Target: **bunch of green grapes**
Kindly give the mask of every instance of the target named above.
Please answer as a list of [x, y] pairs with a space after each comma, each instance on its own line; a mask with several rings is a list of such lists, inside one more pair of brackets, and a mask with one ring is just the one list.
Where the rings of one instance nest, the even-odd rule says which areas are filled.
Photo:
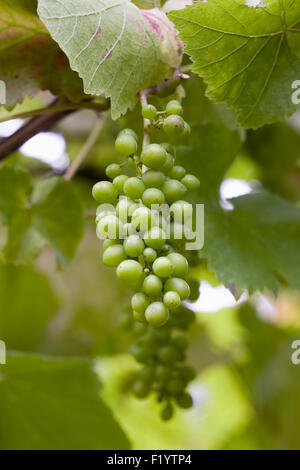
[[[161, 415], [165, 421], [173, 416], [173, 402], [184, 408], [192, 407], [192, 399], [186, 390], [187, 385], [196, 376], [193, 368], [183, 365], [188, 344], [186, 338], [178, 332], [186, 330], [195, 316], [181, 304], [190, 297], [190, 286], [186, 279], [188, 275], [188, 262], [184, 254], [184, 245], [190, 233], [185, 224], [186, 220], [191, 221], [193, 214], [193, 206], [184, 199], [188, 192], [198, 189], [200, 182], [194, 175], [188, 174], [183, 167], [175, 164], [175, 152], [173, 146], [168, 143], [144, 145], [141, 155], [137, 155], [138, 144], [135, 132], [130, 129], [124, 129], [119, 134], [115, 143], [117, 151], [128, 158], [127, 164], [135, 169], [135, 176], [125, 175], [123, 166], [113, 163], [106, 168], [106, 175], [112, 181], [102, 181], [95, 184], [92, 191], [95, 199], [99, 204], [96, 220], [98, 236], [104, 240], [103, 261], [105, 265], [116, 268], [117, 277], [129, 285], [135, 292], [131, 300], [131, 320], [137, 326], [138, 335], [131, 351], [136, 360], [143, 364], [132, 390], [138, 398], [146, 397], [151, 391], [155, 391], [159, 402], [164, 402]], [[167, 136], [187, 135], [191, 130], [182, 117], [182, 105], [174, 100], [169, 102], [164, 112], [158, 113], [154, 105], [146, 104], [142, 107], [142, 114], [153, 126], [162, 128]]]

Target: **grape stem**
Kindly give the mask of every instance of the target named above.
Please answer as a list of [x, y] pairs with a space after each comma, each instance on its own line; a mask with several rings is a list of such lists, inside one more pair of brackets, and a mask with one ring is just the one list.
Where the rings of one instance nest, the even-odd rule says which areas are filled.
[[96, 122], [89, 135], [86, 141], [82, 147], [78, 154], [67, 170], [64, 176], [65, 181], [69, 181], [74, 176], [84, 161], [87, 157], [93, 147], [96, 143], [104, 125], [104, 120], [101, 116]]
[[[143, 150], [148, 144], [149, 146], [150, 142], [149, 130], [151, 126], [151, 121], [148, 119], [144, 119], [144, 131], [143, 144], [142, 143]], [[140, 92], [140, 99], [142, 109], [143, 107], [143, 106], [147, 105], [147, 99], [148, 91], [146, 90]]]

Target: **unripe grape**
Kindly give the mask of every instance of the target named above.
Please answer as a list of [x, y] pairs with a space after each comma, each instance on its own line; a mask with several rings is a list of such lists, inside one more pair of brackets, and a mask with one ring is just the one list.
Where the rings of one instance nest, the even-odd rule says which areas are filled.
[[147, 166], [148, 168], [156, 170], [160, 169], [164, 164], [166, 161], [167, 157], [167, 153], [165, 149], [161, 146], [158, 144], [148, 144], [144, 149], [142, 153], [141, 157], [143, 164]]
[[151, 222], [152, 214], [150, 209], [146, 207], [142, 206], [143, 207], [139, 207], [133, 212], [132, 217], [132, 223], [135, 228], [139, 230], [145, 231], [146, 230], [151, 226]]
[[145, 312], [145, 315], [146, 319], [151, 326], [155, 327], [159, 327], [165, 324], [167, 321], [169, 317], [169, 312], [165, 305], [161, 302], [154, 302], [148, 306]]
[[195, 379], [196, 375], [196, 372], [194, 368], [190, 366], [185, 366], [179, 369], [179, 374], [181, 378], [187, 382], [189, 382]]
[[110, 182], [106, 181], [102, 181], [97, 183], [93, 186], [92, 193], [94, 198], [99, 204], [108, 203], [112, 204], [115, 202], [118, 195], [118, 192], [114, 185]]
[[113, 184], [119, 192], [123, 192], [124, 188], [124, 185], [128, 178], [128, 177], [129, 176], [121, 174], [123, 175], [116, 176], [113, 180]]
[[174, 114], [169, 116], [164, 120], [163, 127], [164, 132], [169, 136], [172, 137], [180, 136], [183, 133], [184, 129], [184, 121], [182, 117]]
[[136, 381], [132, 388], [132, 390], [135, 396], [139, 398], [145, 398], [150, 392], [150, 387], [148, 383], [144, 381], [138, 380], [140, 381]]
[[133, 311], [133, 316], [136, 321], [142, 323], [147, 323], [145, 316], [145, 313], [138, 312], [134, 310]]
[[150, 305], [150, 301], [147, 295], [142, 292], [141, 292], [134, 294], [131, 300], [131, 306], [133, 310], [140, 313], [144, 313], [147, 307]]
[[132, 234], [124, 242], [124, 249], [127, 255], [134, 258], [139, 256], [143, 253], [145, 246], [143, 240], [137, 235]]
[[132, 205], [136, 204], [129, 198], [127, 197], [121, 197], [118, 202], [116, 206], [116, 215], [123, 221], [127, 221], [129, 216], [129, 209]]
[[149, 170], [143, 174], [142, 179], [145, 185], [148, 187], [152, 188], [152, 187], [156, 188], [161, 187], [165, 180], [165, 175], [161, 171]]
[[121, 175], [122, 171], [120, 165], [116, 164], [117, 163], [112, 163], [106, 168], [105, 172], [107, 176], [108, 177], [112, 179], [113, 179], [118, 176]]
[[109, 247], [114, 245], [121, 244], [119, 240], [117, 239], [108, 239], [108, 238], [103, 241], [103, 249], [104, 251]]
[[153, 227], [145, 234], [144, 238], [145, 244], [151, 248], [158, 250], [165, 244], [166, 238], [165, 232], [159, 227]]
[[172, 374], [172, 372], [171, 368], [163, 364], [158, 364], [155, 368], [154, 372], [154, 376], [155, 378], [158, 382], [165, 382], [169, 380]]
[[152, 267], [154, 274], [162, 278], [166, 278], [171, 276], [173, 272], [173, 265], [169, 258], [167, 257], [158, 257], [154, 262]]
[[159, 144], [164, 148], [165, 148], [166, 151], [173, 156], [175, 155], [175, 151], [173, 145], [169, 144], [171, 143], [163, 143]]
[[185, 385], [184, 381], [183, 381], [179, 379], [172, 379], [167, 383], [166, 387], [169, 393], [170, 393], [173, 395], [177, 395], [183, 392]]
[[122, 262], [121, 263], [117, 269], [117, 275], [119, 279], [131, 285], [136, 284], [140, 282], [143, 276], [143, 269], [141, 265], [137, 261], [133, 260], [126, 260]]
[[186, 258], [182, 255], [179, 253], [173, 252], [175, 253], [169, 253], [168, 258], [171, 262], [173, 266], [173, 277], [181, 278], [186, 276], [188, 272], [188, 262]]
[[97, 215], [95, 220], [96, 224], [97, 225], [100, 220], [109, 215], [116, 215], [115, 212], [116, 211], [105, 210], [100, 212]]
[[[198, 280], [191, 278], [193, 279], [188, 279], [187, 281], [190, 287], [190, 291], [191, 291], [189, 299], [190, 302], [195, 302], [199, 297], [199, 292], [200, 284]], [[179, 275], [178, 277], [180, 277]]]
[[188, 190], [193, 191], [197, 190], [200, 186], [200, 182], [198, 178], [195, 176], [187, 173], [181, 181], [186, 187]]
[[145, 260], [148, 263], [152, 263], [157, 258], [157, 254], [155, 250], [149, 247], [145, 249], [143, 253]]
[[135, 233], [135, 227], [130, 223], [125, 223], [123, 227], [122, 233], [121, 234], [122, 238], [127, 238], [131, 235], [134, 235]]
[[190, 394], [185, 392], [185, 393], [180, 394], [177, 398], [176, 396], [176, 401], [178, 405], [179, 406], [184, 409], [191, 408], [193, 405], [193, 400]]
[[161, 167], [161, 171], [166, 174], [168, 174], [172, 169], [174, 165], [174, 159], [170, 153], [167, 153], [167, 156], [165, 164]]
[[166, 404], [162, 410], [160, 415], [162, 420], [164, 421], [168, 421], [173, 417], [174, 411], [173, 407], [169, 402], [167, 405]]
[[139, 372], [139, 376], [140, 380], [144, 381], [145, 382], [151, 382], [154, 376], [154, 368], [150, 366], [144, 366]]
[[179, 223], [183, 223], [186, 222], [192, 218], [193, 214], [193, 208], [192, 204], [188, 203], [189, 202], [182, 200], [181, 200], [174, 202], [170, 207], [170, 214], [173, 214], [174, 220], [175, 220]]
[[144, 192], [142, 196], [142, 200], [146, 207], [152, 208], [150, 207], [153, 205], [161, 205], [164, 203], [165, 199], [164, 193], [160, 190], [156, 188], [149, 188], [144, 191]]
[[117, 217], [114, 215], [107, 215], [100, 220], [97, 225], [97, 234], [99, 238], [104, 239], [108, 238], [110, 239], [114, 239], [118, 238], [123, 229], [123, 225], [121, 220]]
[[184, 124], [184, 130], [182, 136], [185, 137], [189, 136], [191, 133], [191, 129], [190, 125], [186, 122]]
[[179, 336], [175, 338], [172, 341], [173, 346], [177, 349], [184, 351], [188, 348], [188, 340], [183, 336]]
[[131, 155], [135, 153], [137, 149], [137, 143], [135, 138], [131, 135], [123, 133], [120, 133], [115, 142], [115, 147], [117, 151], [121, 154], [125, 156], [127, 156]]
[[182, 115], [183, 113], [183, 109], [179, 101], [177, 100], [172, 100], [167, 104], [166, 109], [167, 115]]
[[138, 138], [137, 135], [134, 130], [133, 130], [129, 128], [124, 128], [126, 129], [121, 130], [119, 134], [119, 136], [122, 135], [128, 135], [132, 136], [137, 142]]
[[183, 180], [181, 179], [185, 176], [186, 172], [185, 168], [179, 165], [175, 165], [171, 170], [169, 174], [169, 177], [177, 180]]
[[160, 295], [162, 291], [163, 285], [161, 280], [158, 276], [151, 274], [144, 279], [143, 286], [142, 288], [145, 293], [151, 297], [156, 297]]
[[142, 107], [142, 115], [144, 118], [145, 119], [153, 120], [154, 119], [157, 117], [157, 111], [156, 107], [150, 104], [147, 104]]
[[158, 356], [161, 361], [165, 363], [170, 364], [177, 361], [178, 357], [178, 356], [175, 349], [173, 347], [169, 346], [163, 346], [158, 352]]
[[169, 291], [164, 294], [163, 301], [167, 308], [168, 308], [171, 310], [175, 309], [180, 305], [181, 299], [178, 293], [177, 292]]
[[173, 246], [178, 247], [180, 247], [188, 237], [190, 233], [189, 228], [190, 227], [177, 223], [173, 223], [173, 221], [170, 225], [170, 234], [169, 239]]
[[168, 204], [172, 204], [174, 202], [178, 200], [181, 200], [185, 194], [187, 190], [185, 185], [181, 182], [177, 180], [172, 179], [168, 179], [170, 180], [165, 181], [162, 187], [162, 190], [168, 203]]
[[136, 177], [132, 177], [128, 178], [124, 185], [124, 189], [125, 195], [134, 200], [137, 199], [141, 198], [142, 195], [145, 189], [145, 186], [143, 182], [140, 178]]
[[105, 250], [102, 257], [103, 261], [104, 264], [111, 267], [117, 267], [121, 262], [125, 260], [127, 256], [126, 255], [125, 251], [122, 245], [117, 244], [109, 247]]
[[186, 281], [180, 278], [175, 277], [171, 277], [173, 278], [168, 279], [165, 284], [164, 289], [165, 292], [172, 291], [174, 291], [178, 293], [182, 301], [188, 298], [190, 294], [190, 290], [189, 286]]

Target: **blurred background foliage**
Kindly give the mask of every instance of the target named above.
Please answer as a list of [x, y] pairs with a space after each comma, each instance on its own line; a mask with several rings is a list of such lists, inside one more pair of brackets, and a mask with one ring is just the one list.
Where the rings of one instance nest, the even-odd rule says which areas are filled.
[[[127, 353], [131, 339], [129, 333], [119, 325], [123, 307], [129, 302], [130, 294], [116, 278], [114, 271], [104, 266], [101, 261], [102, 244], [96, 238], [93, 217], [96, 207], [90, 195], [93, 183], [104, 176], [104, 169], [110, 162], [121, 161], [113, 148], [114, 139], [122, 126], [131, 126], [141, 134], [142, 126], [138, 108], [117, 122], [112, 122], [108, 114], [103, 116], [104, 124], [100, 137], [80, 170], [72, 182], [72, 186], [83, 205], [85, 229], [74, 258], [65, 269], [58, 269], [54, 253], [47, 245], [33, 263], [11, 264], [4, 259], [0, 262], [0, 339], [5, 340], [8, 350], [51, 356], [53, 361], [53, 374], [57, 374], [55, 359], [63, 357], [92, 358], [97, 374], [102, 382], [101, 397], [119, 425], [117, 435], [113, 441], [105, 441], [105, 426], [87, 443], [65, 442], [65, 446], [83, 445], [92, 448], [98, 447], [94, 440], [104, 440], [102, 448], [126, 448], [130, 445], [134, 449], [300, 449], [298, 426], [300, 419], [300, 367], [291, 362], [293, 340], [300, 339], [300, 295], [283, 283], [276, 298], [267, 288], [261, 295], [255, 292], [236, 303], [232, 295], [233, 305], [210, 313], [201, 311], [200, 303], [196, 302], [190, 307], [196, 312], [196, 326], [188, 333], [190, 340], [189, 361], [197, 370], [197, 376], [190, 388], [195, 406], [190, 411], [177, 411], [175, 419], [168, 423], [161, 422], [155, 401], [151, 398], [140, 402], [129, 394], [127, 383], [137, 365]], [[216, 185], [220, 192], [224, 181], [241, 182], [251, 188], [265, 188], [289, 201], [299, 201], [300, 175], [300, 117], [296, 115], [290, 120], [247, 133], [236, 126], [234, 113], [205, 99], [205, 88], [200, 79], [193, 77], [186, 85], [185, 109], [187, 121], [196, 126], [217, 125], [229, 132], [238, 134], [241, 141], [237, 157], [227, 166]], [[97, 117], [92, 111], [82, 111], [71, 115], [59, 124], [53, 131], [65, 137], [67, 157], [73, 160], [85, 141]], [[30, 170], [35, 183], [50, 170], [46, 164], [17, 152], [8, 159], [11, 166], [21, 165]], [[201, 282], [205, 281], [215, 288], [221, 285], [217, 274], [195, 255], [192, 276]], [[47, 94], [42, 94], [32, 100], [27, 100], [12, 113], [33, 109], [50, 99]], [[4, 428], [0, 429], [1, 448], [18, 444], [18, 436], [7, 444], [4, 438]], [[4, 246], [7, 239], [7, 227], [3, 224], [0, 228], [0, 247]], [[24, 447], [45, 448], [45, 442], [30, 440]], [[204, 148], [214, 164], [213, 149]], [[34, 390], [35, 382], [29, 374], [29, 389]], [[0, 386], [1, 376], [9, 366], [0, 366]], [[93, 400], [83, 394], [80, 403]], [[238, 299], [240, 292], [234, 292], [234, 286], [228, 286]], [[50, 439], [49, 447], [57, 446], [57, 442]], [[38, 404], [40, 398], [34, 396], [30, 398]], [[35, 364], [39, 375], [42, 367]], [[84, 417], [90, 416], [87, 409]], [[63, 397], [60, 404], [63, 410]], [[203, 186], [211, 184], [204, 181]]]

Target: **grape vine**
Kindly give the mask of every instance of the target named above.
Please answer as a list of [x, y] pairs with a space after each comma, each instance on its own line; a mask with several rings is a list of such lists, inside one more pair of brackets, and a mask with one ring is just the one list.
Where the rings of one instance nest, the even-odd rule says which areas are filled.
[[184, 364], [188, 342], [182, 332], [186, 331], [194, 320], [194, 314], [183, 305], [183, 301], [190, 298], [191, 290], [187, 280], [189, 265], [185, 252], [185, 241], [194, 237], [192, 232], [193, 206], [184, 199], [188, 191], [196, 190], [200, 184], [199, 180], [175, 162], [176, 151], [171, 143], [150, 143], [149, 130], [153, 127], [161, 129], [172, 141], [191, 133], [190, 126], [182, 119], [183, 109], [179, 100], [170, 100], [163, 111], [158, 111], [154, 105], [147, 103], [147, 94], [141, 93], [142, 113], [145, 125], [145, 133], [141, 155], [137, 156], [138, 140], [136, 133], [131, 129], [122, 129], [115, 142], [116, 151], [127, 158], [125, 163], [135, 172], [134, 176], [129, 176], [124, 173], [123, 166], [115, 163], [109, 165], [106, 169], [106, 175], [112, 181], [101, 181], [95, 184], [92, 193], [99, 205], [96, 219], [98, 237], [104, 240], [103, 261], [105, 265], [116, 268], [117, 277], [129, 285], [135, 292], [131, 299], [130, 312], [125, 313], [122, 321], [124, 325], [131, 327], [136, 340], [131, 348], [131, 354], [143, 366], [138, 372], [132, 385], [132, 390], [136, 397], [143, 398], [155, 391], [158, 402], [162, 402], [161, 417], [165, 421], [172, 418], [175, 404], [182, 408], [190, 408], [193, 403], [191, 395], [187, 391], [187, 384], [196, 377], [194, 368]]

